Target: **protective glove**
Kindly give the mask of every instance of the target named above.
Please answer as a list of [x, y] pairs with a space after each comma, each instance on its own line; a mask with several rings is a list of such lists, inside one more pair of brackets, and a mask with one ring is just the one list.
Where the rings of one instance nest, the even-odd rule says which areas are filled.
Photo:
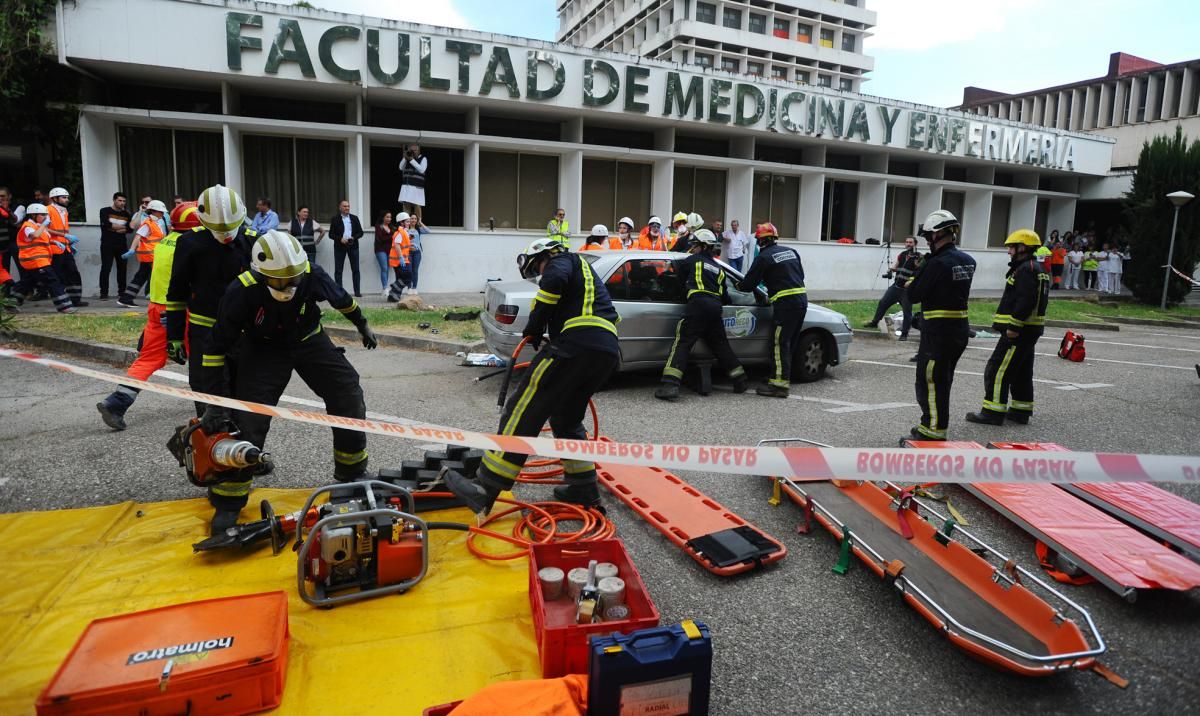
[[169, 358], [174, 362], [181, 365], [187, 364], [188, 354], [183, 340], [170, 340], [168, 343], [167, 353]]
[[135, 253], [135, 251], [131, 249], [121, 255], [122, 260], [127, 260], [133, 257]]
[[165, 329], [167, 325], [167, 315], [165, 311], [160, 313], [159, 320], [161, 326]]
[[373, 332], [368, 323], [364, 322], [357, 327], [362, 339], [363, 346], [369, 350], [377, 348], [378, 342], [376, 335]]
[[79, 242], [79, 238], [72, 234], [66, 234], [65, 237], [73, 248]]
[[41, 225], [44, 226], [48, 226], [50, 223], [50, 219], [48, 215], [42, 220]]
[[67, 245], [59, 241], [53, 241], [52, 243], [56, 245], [59, 249], [66, 250], [67, 246]]
[[232, 420], [231, 411], [227, 408], [216, 405], [208, 405], [200, 419], [201, 429], [206, 433], [210, 435], [223, 431]]

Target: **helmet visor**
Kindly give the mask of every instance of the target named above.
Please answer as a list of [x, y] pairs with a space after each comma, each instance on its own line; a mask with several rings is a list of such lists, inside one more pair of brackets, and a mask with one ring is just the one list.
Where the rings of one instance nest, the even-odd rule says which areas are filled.
[[265, 281], [269, 287], [278, 291], [286, 291], [290, 288], [297, 287], [301, 282], [303, 278], [303, 274], [298, 274], [288, 278], [280, 278], [268, 276], [264, 276]]

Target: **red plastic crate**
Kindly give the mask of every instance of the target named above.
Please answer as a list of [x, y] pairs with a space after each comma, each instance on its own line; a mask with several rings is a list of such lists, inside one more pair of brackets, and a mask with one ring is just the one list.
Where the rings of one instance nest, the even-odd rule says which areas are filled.
[[[612, 539], [581, 543], [534, 544], [532, 548], [529, 573], [530, 582], [529, 593], [542, 670], [544, 678], [553, 678], [572, 673], [588, 674], [590, 636], [618, 632], [629, 632], [659, 625], [660, 615], [620, 539]], [[575, 624], [575, 603], [565, 595], [549, 603], [544, 599], [537, 573], [544, 567], [558, 567], [566, 573], [577, 567], [586, 568], [590, 560], [614, 563], [626, 586], [625, 602], [630, 611], [630, 619], [583, 625]]]

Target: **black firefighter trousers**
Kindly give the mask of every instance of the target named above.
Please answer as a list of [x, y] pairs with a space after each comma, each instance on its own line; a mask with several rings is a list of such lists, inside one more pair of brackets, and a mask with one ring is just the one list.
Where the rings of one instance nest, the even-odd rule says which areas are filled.
[[982, 408], [984, 412], [1000, 418], [1010, 413], [1031, 417], [1034, 405], [1033, 369], [1036, 344], [1040, 336], [1019, 336], [1015, 340], [1002, 333], [985, 369], [985, 393]]
[[[498, 430], [501, 435], [537, 437], [548, 420], [554, 437], [585, 441], [588, 435], [583, 422], [590, 398], [605, 382], [618, 365], [618, 355], [594, 350], [574, 349], [567, 356], [550, 345], [543, 348], [532, 360], [517, 389], [507, 400]], [[528, 458], [523, 452], [487, 451], [476, 474], [480, 482], [504, 489], [511, 487]], [[563, 459], [565, 483], [570, 486], [595, 484], [597, 478], [594, 462]]]
[[677, 324], [675, 339], [662, 375], [662, 382], [680, 383], [692, 349], [698, 340], [703, 339], [716, 358], [721, 368], [735, 381], [745, 378], [745, 371], [729, 344], [723, 320], [721, 300], [715, 296], [704, 294], [695, 294], [687, 301], [683, 316]]
[[939, 331], [931, 327], [932, 321], [927, 320], [922, 328], [918, 354], [915, 387], [916, 399], [922, 411], [921, 421], [916, 430], [925, 437], [934, 440], [946, 440], [950, 402], [950, 392], [956, 366], [969, 341], [967, 322], [962, 320], [962, 330]]
[[776, 387], [789, 388], [792, 364], [796, 341], [799, 336], [807, 310], [808, 303], [806, 296], [786, 296], [773, 303], [773, 316], [774, 326], [772, 351], [772, 373], [767, 383]]

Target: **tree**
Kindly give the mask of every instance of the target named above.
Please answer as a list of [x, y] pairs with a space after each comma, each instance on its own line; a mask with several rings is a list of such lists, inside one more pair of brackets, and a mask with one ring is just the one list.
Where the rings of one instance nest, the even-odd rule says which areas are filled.
[[[1179, 126], [1173, 136], [1160, 136], [1144, 144], [1130, 191], [1125, 196], [1125, 215], [1129, 231], [1132, 260], [1124, 276], [1125, 283], [1142, 303], [1157, 304], [1161, 298], [1167, 255], [1175, 209], [1165, 194], [1182, 189], [1200, 197], [1200, 141], [1188, 142]], [[1194, 200], [1180, 209], [1172, 265], [1190, 277], [1200, 259], [1200, 201]], [[1179, 303], [1192, 288], [1187, 281], [1173, 276], [1168, 289], [1168, 303]]]

